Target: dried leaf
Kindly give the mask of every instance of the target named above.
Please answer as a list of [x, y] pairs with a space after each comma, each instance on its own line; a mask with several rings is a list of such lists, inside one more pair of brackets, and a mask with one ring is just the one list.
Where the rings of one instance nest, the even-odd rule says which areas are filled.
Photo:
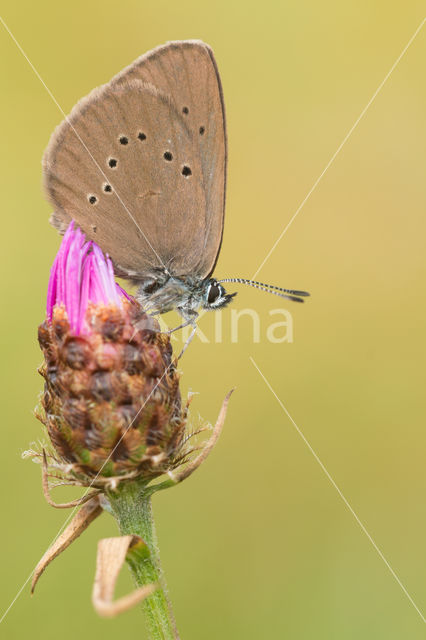
[[[233, 388], [226, 396], [224, 400], [216, 423], [211, 436], [198, 456], [188, 463], [184, 469], [178, 473], [168, 472], [168, 475], [174, 485], [186, 479], [190, 475], [202, 464], [216, 444], [222, 430], [225, 420], [230, 397], [234, 390]], [[157, 484], [157, 489], [167, 488], [171, 483], [167, 481], [166, 482]]]
[[94, 497], [79, 509], [67, 527], [46, 552], [38, 564], [35, 570], [31, 586], [31, 593], [33, 593], [36, 585], [41, 575], [49, 564], [72, 543], [75, 539], [79, 537], [92, 521], [101, 514], [103, 510], [100, 505], [98, 497]]
[[98, 614], [104, 617], [113, 617], [129, 609], [149, 596], [159, 587], [155, 584], [145, 585], [113, 602], [116, 581], [127, 556], [132, 555], [136, 552], [149, 555], [149, 550], [146, 544], [139, 536], [133, 535], [123, 536], [99, 540], [98, 547], [96, 571], [92, 595], [92, 600], [94, 607]]

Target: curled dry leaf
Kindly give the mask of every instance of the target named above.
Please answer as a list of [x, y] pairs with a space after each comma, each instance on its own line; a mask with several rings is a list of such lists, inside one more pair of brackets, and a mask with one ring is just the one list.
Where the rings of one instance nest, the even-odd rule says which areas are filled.
[[116, 581], [122, 566], [126, 560], [126, 556], [134, 554], [149, 555], [149, 550], [146, 544], [138, 535], [127, 535], [119, 537], [109, 538], [100, 540], [98, 544], [96, 571], [92, 595], [92, 600], [94, 607], [98, 614], [104, 617], [113, 617], [129, 609], [149, 596], [159, 587], [155, 584], [149, 584], [139, 588], [115, 601], [113, 600]]
[[72, 543], [75, 539], [79, 537], [92, 521], [101, 514], [103, 510], [100, 504], [98, 496], [91, 499], [79, 509], [71, 521], [60, 536], [54, 542], [41, 559], [36, 568], [33, 577], [31, 587], [31, 593], [33, 593], [36, 585], [41, 575], [49, 564]]
[[168, 473], [170, 480], [158, 484], [156, 488], [160, 490], [181, 482], [189, 476], [203, 463], [214, 447], [218, 440], [223, 428], [226, 416], [229, 400], [234, 390], [235, 389], [231, 389], [226, 396], [224, 400], [217, 420], [211, 436], [203, 447], [199, 455], [188, 463], [184, 469], [177, 473], [170, 471]]

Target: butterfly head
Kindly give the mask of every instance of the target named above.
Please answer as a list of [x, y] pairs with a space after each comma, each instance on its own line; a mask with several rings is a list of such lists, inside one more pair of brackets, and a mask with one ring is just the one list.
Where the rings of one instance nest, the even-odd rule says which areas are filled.
[[207, 310], [213, 310], [227, 306], [236, 294], [237, 293], [228, 294], [222, 285], [214, 279], [209, 279], [204, 283], [202, 301], [202, 307]]

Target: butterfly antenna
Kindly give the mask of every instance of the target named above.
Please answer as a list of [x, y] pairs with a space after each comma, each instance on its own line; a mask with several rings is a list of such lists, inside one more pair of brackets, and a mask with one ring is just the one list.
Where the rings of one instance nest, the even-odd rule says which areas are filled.
[[235, 283], [247, 285], [277, 296], [286, 299], [298, 302], [304, 302], [304, 297], [308, 297], [310, 294], [304, 291], [294, 290], [287, 289], [247, 279], [235, 278], [231, 278], [227, 279], [218, 280], [219, 283]]

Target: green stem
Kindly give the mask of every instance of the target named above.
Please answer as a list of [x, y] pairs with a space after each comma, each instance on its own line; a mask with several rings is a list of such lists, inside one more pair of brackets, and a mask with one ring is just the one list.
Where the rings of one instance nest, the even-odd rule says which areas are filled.
[[149, 548], [150, 554], [146, 557], [133, 558], [128, 562], [137, 586], [143, 586], [150, 583], [157, 583], [160, 587], [143, 601], [143, 606], [146, 616], [149, 637], [153, 640], [175, 640], [179, 638], [170, 603], [167, 596], [167, 588], [161, 568], [154, 524], [152, 516], [151, 497], [154, 490], [139, 482], [123, 482], [117, 489], [108, 491], [107, 495], [112, 512], [118, 523], [120, 530], [123, 535], [131, 534], [140, 536]]

